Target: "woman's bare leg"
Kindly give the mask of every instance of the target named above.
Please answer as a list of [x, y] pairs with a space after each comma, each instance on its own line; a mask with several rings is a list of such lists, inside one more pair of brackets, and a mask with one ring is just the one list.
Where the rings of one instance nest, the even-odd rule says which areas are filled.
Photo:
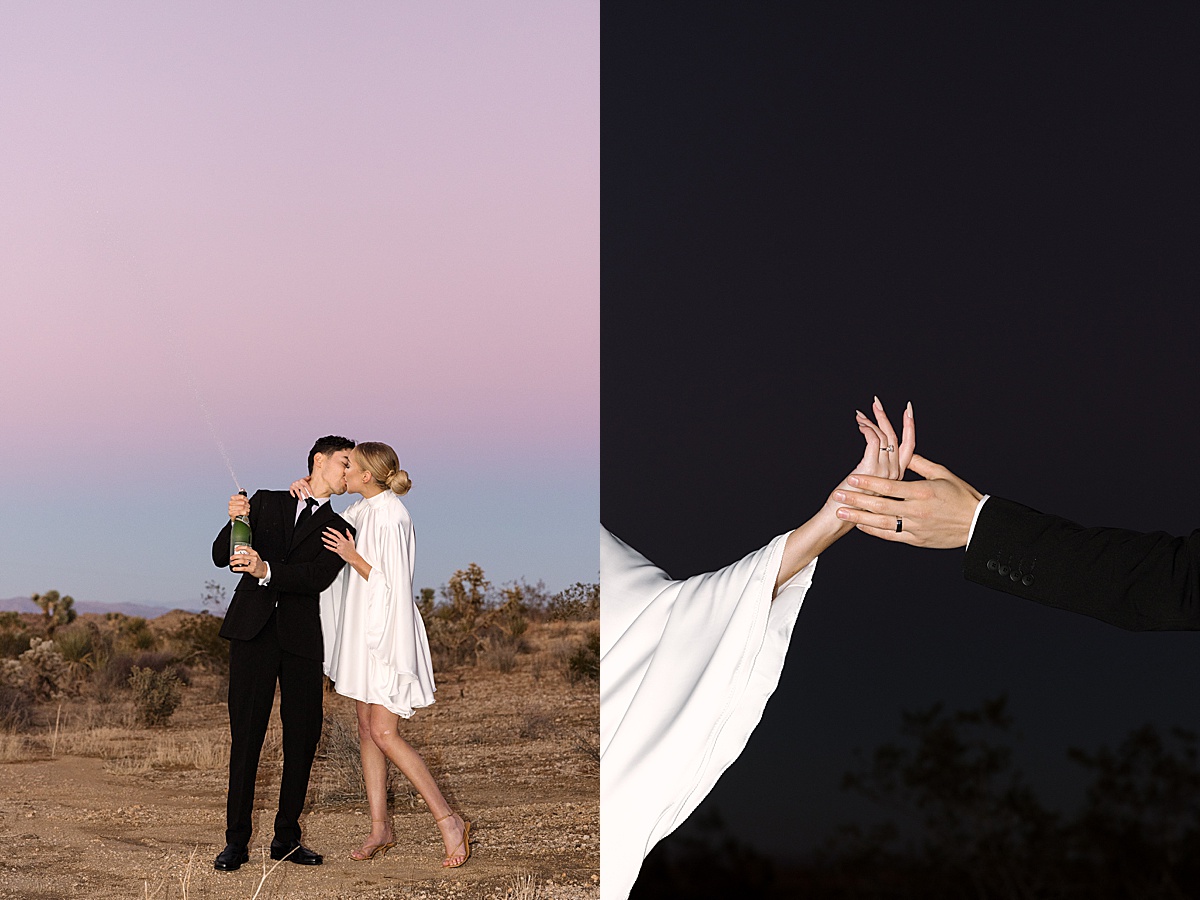
[[397, 733], [399, 716], [380, 705], [371, 704], [369, 708], [370, 735], [378, 749], [397, 766], [423, 798], [436, 820], [445, 845], [446, 859], [443, 865], [450, 866], [460, 864], [467, 855], [463, 840], [465, 822], [453, 812], [440, 791], [432, 775], [420, 754]]
[[352, 858], [367, 859], [378, 845], [391, 843], [394, 838], [387, 806], [387, 758], [374, 741], [371, 734], [371, 705], [356, 700], [356, 709], [361, 762], [368, 801], [371, 829], [370, 835], [362, 847], [351, 853]]

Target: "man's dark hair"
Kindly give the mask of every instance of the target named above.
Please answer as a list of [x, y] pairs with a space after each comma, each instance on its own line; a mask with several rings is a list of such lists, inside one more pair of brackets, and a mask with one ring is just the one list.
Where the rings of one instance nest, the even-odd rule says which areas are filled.
[[314, 458], [317, 452], [327, 456], [335, 452], [343, 450], [352, 450], [355, 446], [355, 442], [345, 437], [330, 435], [318, 439], [314, 444], [308, 455], [308, 472], [311, 476], [313, 470]]

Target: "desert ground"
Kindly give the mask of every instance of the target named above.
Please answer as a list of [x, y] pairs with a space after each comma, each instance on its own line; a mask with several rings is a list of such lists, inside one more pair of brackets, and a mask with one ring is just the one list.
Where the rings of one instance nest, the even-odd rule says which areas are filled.
[[471, 860], [454, 871], [441, 868], [442, 846], [430, 812], [397, 773], [392, 807], [397, 845], [390, 853], [365, 863], [349, 859], [348, 852], [362, 843], [370, 827], [364, 800], [357, 796], [357, 748], [352, 701], [328, 691], [325, 696], [326, 734], [319, 749], [303, 824], [305, 845], [325, 855], [325, 864], [316, 868], [269, 861], [264, 850], [270, 839], [281, 764], [277, 709], [269, 731], [258, 778], [251, 862], [236, 872], [215, 872], [211, 862], [223, 846], [228, 730], [221, 675], [194, 672], [178, 709], [164, 727], [139, 726], [131, 700], [65, 697], [38, 705], [32, 724], [0, 736], [0, 898], [507, 898], [568, 900], [599, 897], [598, 689], [594, 679], [571, 679], [561, 663], [594, 622], [543, 622], [532, 626], [510, 672], [482, 666], [458, 666], [438, 671], [438, 703], [401, 723], [401, 732], [424, 756], [454, 808], [473, 823]]

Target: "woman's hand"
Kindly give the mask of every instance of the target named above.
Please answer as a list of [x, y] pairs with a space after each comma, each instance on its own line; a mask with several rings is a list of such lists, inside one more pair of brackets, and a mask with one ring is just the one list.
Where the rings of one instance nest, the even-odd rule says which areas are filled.
[[[293, 482], [289, 489], [289, 493], [294, 497], [298, 499], [306, 499], [313, 496], [310, 484], [310, 475]], [[872, 474], [864, 472], [863, 474]]]
[[334, 552], [345, 561], [352, 562], [358, 555], [353, 537], [348, 530], [343, 534], [329, 526], [322, 535], [322, 540], [326, 548]]
[[[902, 480], [915, 452], [916, 442], [915, 418], [911, 403], [907, 404], [903, 417], [902, 438], [898, 443], [894, 430], [880, 400], [875, 396], [872, 407], [875, 418], [874, 423], [861, 412], [856, 410], [856, 421], [866, 443], [864, 455], [850, 475], [866, 475], [898, 481]], [[835, 495], [849, 489], [848, 483], [844, 479], [829, 497], [822, 511], [826, 515], [833, 514], [846, 503]]]
[[[901, 480], [915, 452], [916, 440], [915, 419], [911, 404], [907, 405], [903, 418], [902, 439], [898, 442], [893, 428], [877, 396], [873, 401], [874, 423], [860, 412], [856, 412], [856, 420], [866, 442], [865, 454], [850, 475], [867, 475], [894, 480]], [[837, 510], [845, 505], [844, 497], [849, 487], [844, 479], [815, 516], [792, 532], [785, 543], [784, 554], [776, 582], [776, 590], [854, 526], [837, 515]]]
[[347, 530], [344, 534], [329, 526], [321, 535], [326, 548], [334, 552], [354, 569], [363, 579], [369, 579], [373, 567], [358, 552], [351, 532]]
[[915, 451], [916, 443], [915, 420], [911, 403], [906, 406], [902, 421], [902, 440], [897, 441], [895, 432], [879, 399], [875, 396], [872, 409], [876, 419], [874, 423], [861, 412], [856, 410], [856, 422], [866, 441], [865, 455], [851, 474], [863, 474], [895, 480], [902, 480]]

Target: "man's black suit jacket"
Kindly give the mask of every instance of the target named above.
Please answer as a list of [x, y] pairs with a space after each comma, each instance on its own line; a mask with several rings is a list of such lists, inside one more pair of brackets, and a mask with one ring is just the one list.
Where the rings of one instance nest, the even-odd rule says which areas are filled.
[[[295, 528], [297, 500], [285, 491], [257, 491], [250, 500], [250, 518], [253, 548], [271, 566], [269, 586], [260, 586], [257, 578], [244, 573], [237, 586], [220, 631], [221, 636], [228, 639], [249, 640], [256, 637], [276, 609], [278, 635], [282, 649], [305, 658], [323, 660], [323, 644], [319, 612], [319, 593], [331, 584], [344, 563], [342, 559], [324, 546], [321, 536], [327, 526], [345, 532], [350, 526], [325, 503], [321, 505], [299, 529]], [[213, 542], [213, 562], [222, 568], [229, 565], [231, 524], [227, 523]]]
[[1113, 528], [1086, 528], [1068, 520], [1040, 512], [1001, 498], [989, 497], [980, 513], [964, 561], [964, 576], [971, 581], [1053, 607], [1089, 615], [1127, 630], [1200, 630], [1200, 529], [1185, 537], [1174, 537], [1162, 532], [1142, 533]]

